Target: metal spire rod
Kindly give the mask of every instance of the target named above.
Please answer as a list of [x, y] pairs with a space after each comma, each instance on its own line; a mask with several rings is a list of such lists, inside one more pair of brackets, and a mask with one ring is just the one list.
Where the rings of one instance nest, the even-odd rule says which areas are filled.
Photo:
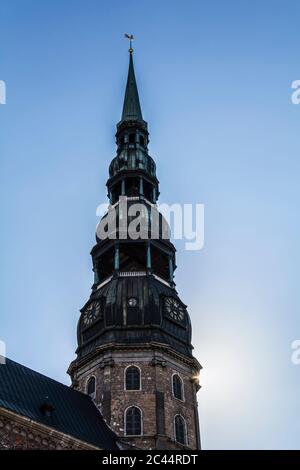
[[129, 49], [130, 55], [133, 51], [132, 44], [132, 40], [134, 40], [134, 37], [131, 33], [130, 35], [126, 33], [125, 32], [124, 37], [128, 39], [130, 43], [130, 47]]

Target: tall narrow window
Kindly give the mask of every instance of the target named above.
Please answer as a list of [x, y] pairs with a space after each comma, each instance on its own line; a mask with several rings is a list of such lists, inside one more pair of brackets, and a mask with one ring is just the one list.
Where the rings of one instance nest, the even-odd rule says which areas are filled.
[[129, 133], [129, 142], [130, 144], [134, 144], [135, 142], [135, 134], [131, 133], [130, 135]]
[[183, 384], [182, 380], [178, 374], [174, 374], [172, 378], [172, 382], [173, 392], [174, 397], [178, 399], [183, 400]]
[[87, 383], [87, 394], [91, 396], [92, 397], [94, 397], [96, 388], [96, 381], [94, 376], [90, 377]]
[[135, 366], [131, 366], [126, 369], [125, 374], [125, 389], [128, 390], [140, 390], [141, 388], [141, 384], [140, 369]]
[[187, 443], [186, 428], [186, 424], [184, 418], [180, 415], [176, 415], [174, 420], [175, 434], [175, 440], [179, 443], [186, 445]]
[[125, 434], [128, 435], [141, 435], [142, 433], [142, 418], [141, 411], [138, 407], [132, 406], [126, 410], [125, 417]]
[[141, 322], [142, 316], [140, 315], [138, 303], [138, 299], [134, 297], [130, 297], [127, 302], [127, 325], [136, 325], [141, 324]]

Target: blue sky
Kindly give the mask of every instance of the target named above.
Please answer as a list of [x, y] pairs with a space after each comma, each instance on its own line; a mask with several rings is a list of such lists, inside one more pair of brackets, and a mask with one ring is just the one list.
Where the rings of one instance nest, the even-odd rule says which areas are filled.
[[6, 342], [9, 357], [68, 384], [65, 372], [76, 348], [76, 326], [80, 309], [88, 298], [92, 281], [90, 250], [95, 242], [96, 208], [106, 197], [105, 186], [109, 163], [115, 152], [114, 138], [115, 126], [120, 117], [127, 71], [128, 55], [124, 32], [135, 33], [135, 65], [143, 113], [150, 127], [150, 153], [156, 159], [162, 202], [205, 203], [205, 248], [197, 253], [185, 251], [183, 242], [177, 242], [177, 288], [192, 317], [195, 354], [203, 365], [202, 388], [198, 396], [203, 447], [208, 449], [257, 448], [300, 448], [300, 367], [291, 363], [291, 341], [300, 338], [299, 306], [299, 199], [299, 139], [300, 107], [291, 103], [291, 81], [300, 79], [299, 50], [300, 7], [297, 1], [205, 1], [66, 0], [60, 1], [2, 0], [0, 7], [0, 78], [7, 84], [7, 105], [0, 106], [1, 152], [0, 192], [2, 225], [0, 240], [2, 262], [0, 290], [1, 323], [0, 338]]

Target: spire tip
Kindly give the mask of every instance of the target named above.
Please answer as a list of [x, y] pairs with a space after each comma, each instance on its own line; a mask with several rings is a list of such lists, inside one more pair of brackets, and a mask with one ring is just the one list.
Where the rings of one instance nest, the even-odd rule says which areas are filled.
[[128, 74], [125, 93], [122, 115], [121, 121], [129, 121], [134, 120], [143, 121], [138, 92], [134, 70], [133, 59], [133, 55], [132, 40], [134, 39], [133, 35], [125, 33], [125, 37], [130, 41], [129, 56], [129, 63]]
[[124, 36], [126, 38], [130, 41], [130, 45], [129, 52], [131, 54], [133, 53], [132, 42], [134, 40], [134, 36], [131, 34], [129, 34], [125, 33]]

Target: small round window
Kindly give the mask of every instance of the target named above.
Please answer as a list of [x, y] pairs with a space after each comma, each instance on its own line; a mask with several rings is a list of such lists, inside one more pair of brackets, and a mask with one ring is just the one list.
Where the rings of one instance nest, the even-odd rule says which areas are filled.
[[128, 306], [131, 307], [136, 307], [138, 303], [137, 299], [133, 297], [132, 297], [128, 299]]

